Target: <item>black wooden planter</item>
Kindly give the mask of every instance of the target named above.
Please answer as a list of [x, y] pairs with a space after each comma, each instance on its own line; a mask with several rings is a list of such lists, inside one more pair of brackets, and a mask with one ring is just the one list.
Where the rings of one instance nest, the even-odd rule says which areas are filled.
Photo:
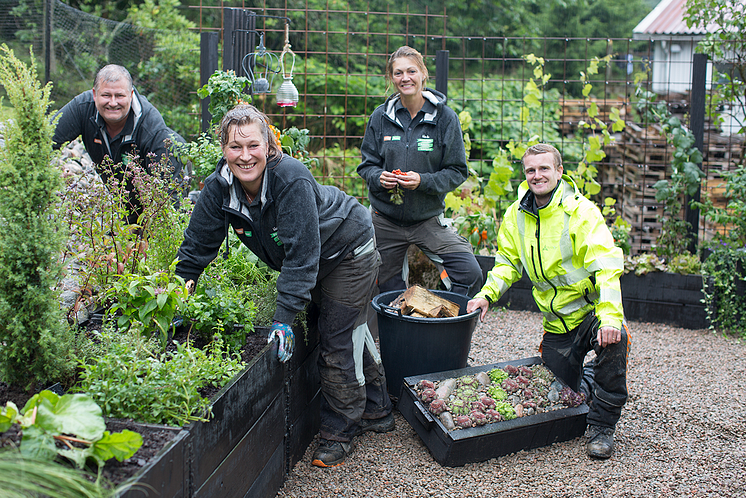
[[[121, 494], [120, 498], [143, 498], [155, 496], [161, 497], [177, 497], [188, 496], [189, 474], [189, 432], [183, 429], [164, 426], [158, 426], [158, 430], [169, 430], [177, 433], [151, 461], [132, 479], [128, 482], [133, 485]], [[141, 424], [145, 427], [154, 427], [147, 424]]]
[[418, 398], [413, 388], [419, 380], [425, 379], [436, 381], [484, 372], [510, 364], [515, 366], [541, 364], [541, 359], [537, 357], [525, 359], [422, 375], [408, 377], [404, 379], [398, 408], [404, 417], [415, 430], [437, 462], [444, 466], [460, 466], [470, 463], [483, 461], [523, 450], [528, 450], [579, 437], [585, 432], [588, 407], [585, 403], [575, 408], [565, 408], [483, 426], [450, 431], [442, 424], [438, 417], [431, 414]]
[[709, 328], [703, 290], [703, 277], [699, 275], [686, 275], [664, 272], [652, 272], [641, 276], [630, 273], [623, 275], [620, 280], [622, 292], [622, 298], [625, 316], [629, 320], [635, 320], [669, 324], [684, 328], [695, 329]]
[[[268, 344], [252, 362], [214, 397], [212, 407], [213, 416], [209, 422], [195, 422], [184, 428], [178, 441], [164, 449], [159, 459], [129, 482], [137, 486], [126, 497], [156, 496], [166, 498], [213, 497], [245, 497], [268, 498], [276, 496], [291, 468], [301, 457], [319, 429], [320, 382], [316, 365], [318, 354], [318, 333], [315, 329], [305, 332], [296, 326], [296, 351], [287, 365], [277, 361], [277, 343]], [[140, 484], [148, 494], [134, 494]]]
[[[703, 291], [703, 279], [701, 275], [686, 275], [664, 272], [653, 272], [640, 276], [630, 273], [623, 275], [620, 280], [623, 306], [626, 319], [630, 320], [663, 323], [689, 329], [700, 329], [709, 327]], [[500, 299], [496, 305], [514, 310], [539, 311], [532, 296], [532, 284], [524, 272], [522, 279], [514, 283], [511, 287]]]

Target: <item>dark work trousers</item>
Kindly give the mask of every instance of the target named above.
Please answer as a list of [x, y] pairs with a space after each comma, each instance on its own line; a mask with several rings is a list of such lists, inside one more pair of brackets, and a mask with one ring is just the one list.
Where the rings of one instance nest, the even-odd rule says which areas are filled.
[[434, 263], [446, 288], [451, 291], [472, 297], [481, 289], [483, 277], [482, 270], [474, 255], [472, 245], [451, 227], [445, 225], [438, 216], [410, 226], [399, 226], [373, 210], [372, 216], [375, 229], [377, 244], [383, 263], [379, 273], [379, 288], [381, 293], [406, 288], [405, 280], [407, 276], [404, 264], [409, 246], [413, 244], [419, 247]]
[[[542, 342], [542, 358], [546, 366], [576, 392], [589, 390], [587, 424], [614, 428], [620, 417], [622, 407], [625, 403], [628, 395], [626, 380], [627, 360], [631, 338], [625, 322], [622, 328], [620, 342], [603, 348], [598, 343], [597, 336], [599, 321], [592, 311], [577, 328], [566, 334], [545, 333]], [[586, 354], [593, 349], [597, 357], [584, 368], [583, 364]]]
[[367, 314], [374, 289], [380, 263], [380, 254], [373, 248], [369, 253], [357, 256], [349, 255], [327, 276], [320, 281], [313, 292], [313, 299], [319, 307], [318, 327], [320, 338], [320, 353], [318, 361], [322, 390], [320, 436], [325, 439], [346, 442], [351, 440], [357, 429], [361, 418], [375, 419], [385, 416], [392, 411], [392, 404], [387, 392], [385, 374], [381, 360], [366, 322]]

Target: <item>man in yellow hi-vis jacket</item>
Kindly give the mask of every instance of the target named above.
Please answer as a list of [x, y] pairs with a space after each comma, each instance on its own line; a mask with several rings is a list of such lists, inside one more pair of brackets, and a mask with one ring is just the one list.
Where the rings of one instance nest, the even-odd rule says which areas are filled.
[[[519, 188], [517, 201], [508, 208], [498, 234], [498, 254], [484, 286], [467, 305], [468, 313], [481, 308], [482, 321], [491, 302], [496, 302], [525, 271], [533, 283], [533, 296], [543, 316], [544, 333], [541, 345], [542, 358], [546, 365], [571, 388], [586, 395], [589, 406], [587, 453], [594, 458], [609, 458], [613, 452], [615, 427], [627, 398], [626, 367], [630, 336], [624, 320], [619, 279], [623, 272], [623, 253], [616, 245], [598, 207], [580, 194], [574, 182], [563, 174], [561, 154], [554, 146], [538, 144], [528, 148], [523, 157], [523, 166], [526, 179]], [[593, 349], [597, 357], [584, 366], [585, 355]]]

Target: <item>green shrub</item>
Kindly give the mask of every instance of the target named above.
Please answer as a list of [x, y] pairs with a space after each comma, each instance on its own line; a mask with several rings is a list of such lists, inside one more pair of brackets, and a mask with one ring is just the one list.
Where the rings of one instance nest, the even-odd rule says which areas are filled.
[[13, 51], [2, 45], [0, 59], [0, 79], [14, 108], [13, 120], [6, 121], [4, 131], [5, 145], [0, 151], [0, 189], [3, 199], [0, 203], [0, 327], [0, 376], [9, 383], [29, 384], [35, 381], [57, 380], [71, 372], [72, 364], [67, 356], [70, 332], [59, 307], [57, 296], [53, 290], [61, 269], [59, 260], [63, 247], [63, 231], [52, 215], [57, 193], [61, 187], [60, 172], [51, 165], [53, 124], [48, 113], [51, 84], [41, 87], [34, 62], [27, 66], [15, 57]]

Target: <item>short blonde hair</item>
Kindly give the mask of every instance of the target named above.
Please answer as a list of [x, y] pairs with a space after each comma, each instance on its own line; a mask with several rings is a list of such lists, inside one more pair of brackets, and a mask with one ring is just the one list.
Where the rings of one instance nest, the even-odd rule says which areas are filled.
[[528, 156], [541, 155], [539, 154], [551, 153], [554, 159], [555, 169], [559, 169], [562, 165], [562, 158], [560, 153], [557, 148], [549, 144], [536, 144], [529, 147], [525, 152], [522, 158], [522, 163], [525, 168], [524, 159]]

